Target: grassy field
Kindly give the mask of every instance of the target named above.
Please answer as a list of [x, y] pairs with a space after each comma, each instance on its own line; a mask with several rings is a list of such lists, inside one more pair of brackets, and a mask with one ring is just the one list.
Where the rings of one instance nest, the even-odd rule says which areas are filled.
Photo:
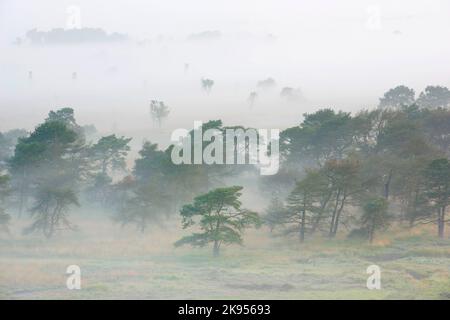
[[[80, 222], [80, 231], [59, 236], [49, 240], [37, 236], [22, 236], [18, 227], [9, 238], [4, 236], [0, 241], [0, 299], [228, 299], [450, 299], [450, 239], [440, 240], [434, 237], [434, 229], [398, 230], [396, 239], [384, 234], [379, 236], [375, 244], [371, 246], [342, 238], [332, 242], [321, 239], [311, 240], [301, 247], [294, 239], [290, 241], [270, 236], [268, 231], [262, 229], [246, 233], [244, 247], [226, 247], [219, 258], [213, 258], [209, 249], [173, 248], [173, 242], [181, 236], [181, 231], [157, 228], [145, 234], [140, 234], [131, 229], [123, 229], [112, 226], [110, 220]], [[82, 290], [67, 290], [66, 285], [66, 267], [74, 264], [81, 267]], [[366, 268], [374, 263], [381, 268], [381, 290], [368, 290], [366, 286]]]

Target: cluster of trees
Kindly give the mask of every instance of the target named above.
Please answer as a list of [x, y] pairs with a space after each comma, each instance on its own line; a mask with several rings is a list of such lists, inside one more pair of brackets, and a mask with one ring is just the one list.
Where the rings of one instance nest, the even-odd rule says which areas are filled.
[[387, 227], [393, 222], [404, 223], [409, 226], [426, 223], [436, 223], [439, 237], [444, 237], [445, 216], [450, 200], [450, 121], [449, 98], [443, 99], [448, 89], [440, 87], [429, 87], [415, 100], [411, 90], [401, 85], [387, 92], [380, 100], [381, 107], [373, 111], [363, 110], [353, 116], [349, 113], [324, 109], [311, 114], [305, 114], [301, 125], [284, 130], [279, 138], [283, 161], [279, 175], [263, 178], [263, 186], [268, 186], [274, 197], [265, 217], [272, 229], [277, 229], [285, 234], [296, 233], [303, 242], [306, 235], [317, 233], [333, 238], [342, 226], [349, 229], [349, 236], [365, 237], [371, 242], [376, 231]]
[[[23, 130], [14, 130], [1, 135], [2, 173], [0, 177], [0, 223], [5, 229], [10, 217], [2, 208], [8, 207], [19, 214], [26, 212], [31, 213], [32, 223], [24, 232], [40, 232], [47, 237], [52, 237], [56, 231], [66, 229], [75, 230], [76, 226], [72, 224], [69, 215], [70, 210], [78, 206], [99, 206], [114, 213], [113, 219], [123, 225], [133, 225], [143, 232], [149, 224], [158, 223], [165, 217], [175, 212], [199, 193], [208, 191], [214, 187], [223, 184], [223, 179], [252, 168], [251, 166], [213, 165], [174, 165], [171, 159], [172, 145], [165, 150], [159, 150], [157, 145], [147, 141], [143, 144], [132, 170], [128, 170], [126, 161], [129, 151], [131, 138], [117, 136], [114, 134], [101, 137], [93, 141], [89, 140], [95, 130], [92, 126], [80, 126], [76, 121], [73, 108], [63, 108], [50, 112], [46, 120], [29, 133]], [[219, 119], [202, 124], [202, 130], [214, 129], [223, 134], [228, 127], [224, 127]], [[166, 107], [163, 103], [153, 102], [157, 108]], [[191, 130], [192, 148], [196, 146]], [[206, 148], [208, 143], [203, 141], [201, 148]]]
[[[4, 162], [3, 171], [7, 171], [7, 187], [10, 192], [7, 205], [17, 210], [19, 215], [25, 210], [30, 212], [33, 219], [32, 223], [25, 231], [26, 233], [38, 231], [50, 238], [57, 230], [66, 229], [75, 229], [68, 216], [70, 208], [80, 205], [79, 194], [83, 192], [99, 201], [103, 201], [109, 185], [112, 181], [111, 174], [120, 169], [125, 169], [125, 156], [129, 150], [128, 143], [131, 139], [122, 138], [114, 135], [103, 137], [94, 144], [86, 141], [86, 136], [90, 131], [90, 127], [80, 127], [75, 120], [73, 109], [69, 108], [64, 108], [59, 110], [50, 112], [47, 119], [36, 127], [31, 133], [25, 133], [21, 130], [22, 135], [18, 138], [12, 154]], [[2, 151], [8, 152], [9, 148]]]
[[389, 107], [390, 108], [399, 108], [416, 104], [423, 108], [445, 108], [450, 106], [450, 91], [447, 87], [439, 86], [427, 86], [420, 94], [417, 99], [414, 90], [403, 85], [401, 85], [387, 91], [382, 98], [380, 98], [379, 106], [383, 108]]
[[[442, 87], [428, 87], [416, 100], [410, 89], [400, 86], [388, 91], [380, 100], [380, 107], [374, 110], [363, 110], [355, 114], [323, 108], [312, 114], [305, 114], [300, 124], [280, 133], [280, 171], [274, 176], [260, 176], [254, 165], [188, 164], [175, 165], [171, 159], [173, 145], [164, 150], [149, 141], [145, 142], [132, 166], [126, 166], [131, 138], [109, 135], [92, 139], [93, 126], [79, 126], [70, 107], [50, 112], [47, 118], [30, 133], [20, 130], [12, 130], [0, 135], [0, 228], [7, 231], [11, 211], [28, 212], [33, 220], [24, 232], [40, 232], [49, 238], [61, 229], [76, 229], [70, 218], [70, 209], [80, 206], [100, 206], [114, 213], [113, 219], [123, 225], [132, 225], [141, 231], [174, 213], [180, 212], [184, 228], [195, 226], [198, 232], [180, 239], [175, 245], [191, 244], [198, 247], [213, 244], [213, 253], [217, 256], [222, 245], [242, 242], [244, 229], [266, 223], [274, 233], [298, 236], [301, 242], [315, 234], [333, 238], [346, 229], [349, 237], [362, 237], [371, 242], [379, 231], [394, 223], [412, 227], [418, 224], [436, 223], [439, 237], [444, 237], [447, 211], [450, 204], [450, 112], [446, 98], [448, 90]], [[227, 187], [228, 180], [244, 174], [259, 182], [261, 195], [272, 199], [262, 219], [257, 213], [241, 207], [242, 186]], [[245, 127], [225, 127], [219, 119], [203, 123], [201, 130], [214, 129], [225, 137], [227, 128], [238, 129], [245, 136]], [[214, 141], [194, 141], [195, 129], [190, 132], [192, 157], [199, 142], [203, 151]], [[162, 102], [152, 101], [154, 114], [169, 110]], [[235, 153], [247, 151], [234, 149]]]
[[[256, 85], [256, 91], [251, 91], [247, 99], [250, 107], [253, 107], [258, 97], [258, 91], [262, 92], [265, 91], [269, 91], [273, 89], [277, 86], [277, 82], [273, 78], [269, 77], [269, 78], [262, 80], [258, 81]], [[305, 97], [304, 97], [301, 89], [288, 86], [284, 86], [286, 87], [282, 87], [279, 94], [281, 98], [287, 102], [296, 103], [305, 101]]]

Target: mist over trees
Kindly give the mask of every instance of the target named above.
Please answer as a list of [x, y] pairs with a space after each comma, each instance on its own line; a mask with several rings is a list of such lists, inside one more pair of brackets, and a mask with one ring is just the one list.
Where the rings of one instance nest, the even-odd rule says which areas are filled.
[[384, 108], [388, 107], [395, 108], [399, 108], [403, 106], [407, 106], [413, 104], [415, 100], [415, 92], [414, 90], [402, 85], [401, 85], [389, 90], [388, 90], [380, 100], [379, 103], [379, 107]]
[[273, 88], [276, 86], [276, 82], [273, 78], [269, 77], [269, 78], [262, 80], [258, 81], [256, 87], [263, 90], [268, 90]]
[[288, 102], [298, 102], [304, 99], [304, 98], [300, 89], [301, 88], [283, 87], [280, 93], [280, 97], [284, 99]]
[[[254, 165], [209, 164], [173, 164], [171, 157], [173, 144], [164, 149], [149, 141], [144, 141], [136, 158], [130, 159], [132, 137], [99, 134], [93, 125], [79, 125], [73, 108], [51, 109], [46, 119], [29, 132], [17, 128], [0, 134], [0, 150], [2, 170], [0, 177], [0, 229], [6, 233], [15, 216], [30, 220], [23, 233], [39, 233], [49, 238], [65, 230], [78, 230], [72, 218], [79, 208], [99, 206], [109, 214], [111, 220], [125, 227], [132, 226], [141, 232], [181, 218], [183, 229], [197, 229], [178, 241], [174, 245], [212, 246], [214, 255], [219, 255], [221, 246], [244, 243], [244, 230], [265, 225], [259, 232], [270, 231], [272, 235], [297, 238], [300, 244], [314, 237], [322, 237], [331, 241], [339, 236], [358, 238], [371, 243], [383, 232], [394, 227], [412, 228], [422, 224], [434, 224], [437, 237], [444, 237], [450, 198], [450, 112], [444, 87], [428, 87], [415, 99], [414, 91], [404, 86], [398, 86], [384, 93], [378, 108], [351, 113], [327, 108], [304, 114], [302, 121], [280, 133], [280, 170], [273, 176], [260, 176]], [[265, 198], [268, 207], [260, 213], [242, 208], [241, 198], [246, 189], [231, 182], [244, 175], [259, 186], [260, 198]], [[195, 131], [213, 129], [224, 137], [227, 129], [237, 129], [245, 140], [245, 126], [224, 126], [221, 120], [211, 120], [188, 133], [192, 157], [197, 146], [204, 152], [215, 140], [194, 141]], [[164, 102], [153, 100], [154, 114], [160, 121], [169, 111]], [[236, 154], [248, 152], [250, 147], [247, 143], [232, 151]], [[227, 151], [225, 139], [221, 144]]]
[[[323, 109], [311, 114], [304, 114], [303, 121], [297, 126], [286, 129], [280, 134], [280, 145], [282, 164], [278, 175], [259, 179], [263, 185], [272, 184], [272, 201], [264, 218], [274, 231], [278, 230], [280, 234], [297, 234], [302, 243], [307, 235], [311, 236], [318, 233], [333, 239], [343, 225], [351, 237], [365, 238], [371, 243], [376, 236], [377, 230], [386, 230], [391, 224], [411, 226], [435, 223], [438, 237], [443, 237], [445, 224], [449, 221], [445, 217], [447, 205], [447, 168], [450, 134], [448, 123], [449, 110], [437, 104], [424, 106], [414, 99], [414, 91], [404, 86], [400, 86], [388, 91], [380, 100], [380, 108], [373, 110], [362, 110], [354, 115], [330, 109]], [[440, 100], [442, 89], [438, 93], [432, 92], [433, 99]]]
[[414, 90], [403, 85], [400, 85], [387, 91], [381, 99], [380, 97], [379, 106], [381, 108], [398, 108], [412, 105], [414, 103], [423, 108], [433, 109], [450, 107], [450, 91], [447, 87], [439, 86], [427, 86], [419, 95], [416, 99]]
[[[127, 2], [0, 0], [0, 71], [0, 235], [0, 300], [103, 299], [197, 300], [259, 299], [269, 303], [221, 305], [225, 314], [274, 314], [279, 311], [269, 300], [349, 299], [374, 300], [450, 300], [450, 80], [447, 74], [450, 63], [450, 1], [301, 1], [131, 1]], [[220, 310], [187, 302], [173, 311], [186, 318], [212, 318]]]

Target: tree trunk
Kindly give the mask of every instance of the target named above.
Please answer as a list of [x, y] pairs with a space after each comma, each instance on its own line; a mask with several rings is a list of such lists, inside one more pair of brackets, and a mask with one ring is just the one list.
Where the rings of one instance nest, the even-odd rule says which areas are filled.
[[390, 170], [387, 180], [384, 185], [384, 195], [385, 199], [388, 199], [389, 197], [390, 189], [390, 185], [393, 173], [393, 170]]
[[322, 202], [319, 213], [314, 221], [311, 229], [311, 233], [315, 233], [316, 229], [318, 228], [321, 220], [322, 220], [323, 214], [328, 203], [331, 198], [332, 194], [331, 192], [330, 192], [326, 199]]
[[446, 207], [445, 206], [441, 208], [440, 207], [440, 211], [438, 214], [438, 234], [439, 238], [444, 238], [444, 234], [445, 218], [445, 211]]
[[336, 236], [339, 224], [339, 220], [345, 203], [346, 197], [345, 193], [341, 201], [340, 206], [336, 214], [332, 235], [332, 237]]
[[329, 238], [331, 238], [333, 237], [333, 233], [334, 227], [337, 211], [337, 210], [339, 203], [340, 194], [340, 190], [339, 189], [336, 195], [336, 198], [334, 207], [332, 215], [332, 219], [330, 225], [329, 234]]
[[373, 242], [374, 234], [375, 224], [373, 221], [372, 224], [369, 230], [369, 244], [372, 244]]
[[214, 241], [213, 251], [213, 255], [214, 257], [218, 257], [220, 253], [220, 248], [219, 241], [217, 240]]
[[105, 175], [107, 174], [107, 164], [108, 164], [105, 158], [102, 162], [102, 174]]
[[306, 209], [304, 208], [302, 212], [302, 218], [300, 230], [300, 243], [303, 243], [305, 239], [305, 223]]
[[27, 203], [28, 184], [26, 181], [26, 171], [27, 170], [23, 169], [22, 176], [22, 178], [20, 182], [20, 185], [19, 190], [20, 188], [19, 194], [20, 192], [19, 199], [19, 218], [20, 218]]

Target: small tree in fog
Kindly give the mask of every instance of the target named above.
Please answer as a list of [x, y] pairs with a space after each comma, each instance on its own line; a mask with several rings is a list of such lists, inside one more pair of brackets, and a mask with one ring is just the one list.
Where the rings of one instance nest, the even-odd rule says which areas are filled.
[[197, 224], [201, 232], [186, 236], [176, 242], [174, 246], [180, 246], [186, 244], [202, 247], [212, 243], [214, 257], [219, 255], [221, 245], [238, 244], [243, 244], [242, 234], [244, 230], [252, 226], [259, 226], [260, 220], [258, 214], [252, 211], [241, 208], [241, 203], [239, 200], [243, 187], [239, 186], [231, 186], [233, 187], [218, 188], [195, 198], [193, 204], [184, 205], [180, 212], [183, 219], [183, 229], [193, 226]]
[[210, 93], [212, 88], [214, 84], [214, 81], [206, 78], [207, 79], [201, 79], [201, 83], [203, 90], [209, 94]]
[[31, 210], [33, 221], [32, 225], [25, 229], [25, 233], [29, 233], [37, 231], [43, 233], [48, 238], [52, 237], [57, 230], [67, 229], [74, 230], [75, 228], [68, 219], [68, 211], [71, 206], [80, 206], [76, 195], [74, 191], [69, 189], [61, 189], [57, 187], [52, 187], [44, 186], [38, 189], [36, 197], [35, 196], [36, 202], [34, 206]]
[[287, 209], [286, 208], [284, 204], [278, 197], [273, 197], [275, 198], [272, 198], [269, 205], [265, 211], [265, 215], [262, 218], [263, 223], [267, 225], [269, 228], [271, 232], [278, 226], [282, 224], [282, 220], [285, 215]]
[[390, 217], [387, 212], [388, 206], [387, 200], [383, 197], [378, 197], [367, 200], [363, 206], [363, 213], [361, 217], [361, 221], [362, 229], [367, 231], [367, 235], [370, 243], [374, 242], [373, 241], [374, 237], [376, 231], [388, 227]]
[[115, 222], [119, 222], [122, 226], [129, 225], [135, 225], [140, 232], [144, 232], [152, 224], [160, 224], [163, 218], [168, 211], [170, 204], [171, 204], [169, 196], [160, 186], [154, 183], [150, 183], [145, 185], [135, 185], [127, 188], [127, 193], [123, 198], [117, 209], [116, 214], [113, 218]]
[[290, 87], [283, 87], [280, 93], [280, 97], [284, 99], [289, 102], [295, 102], [303, 100], [303, 96], [302, 92], [300, 88], [295, 88], [297, 89]]
[[152, 100], [150, 104], [150, 113], [154, 121], [158, 122], [159, 127], [161, 127], [162, 120], [166, 118], [170, 112], [170, 110], [168, 106], [162, 101]]
[[248, 98], [248, 102], [250, 106], [250, 107], [254, 107], [253, 106], [257, 99], [258, 95], [256, 91], [252, 91], [249, 96]]
[[261, 89], [266, 90], [274, 88], [276, 85], [276, 81], [272, 78], [268, 78], [257, 82], [257, 87]]
[[317, 218], [316, 216], [321, 213], [321, 204], [322, 194], [326, 192], [327, 184], [321, 172], [317, 171], [309, 171], [301, 181], [297, 182], [295, 187], [288, 197], [287, 200], [287, 209], [281, 218], [281, 222], [284, 224], [286, 233], [297, 233], [299, 237], [300, 242], [303, 243], [305, 239], [305, 235], [308, 230], [311, 231]]

